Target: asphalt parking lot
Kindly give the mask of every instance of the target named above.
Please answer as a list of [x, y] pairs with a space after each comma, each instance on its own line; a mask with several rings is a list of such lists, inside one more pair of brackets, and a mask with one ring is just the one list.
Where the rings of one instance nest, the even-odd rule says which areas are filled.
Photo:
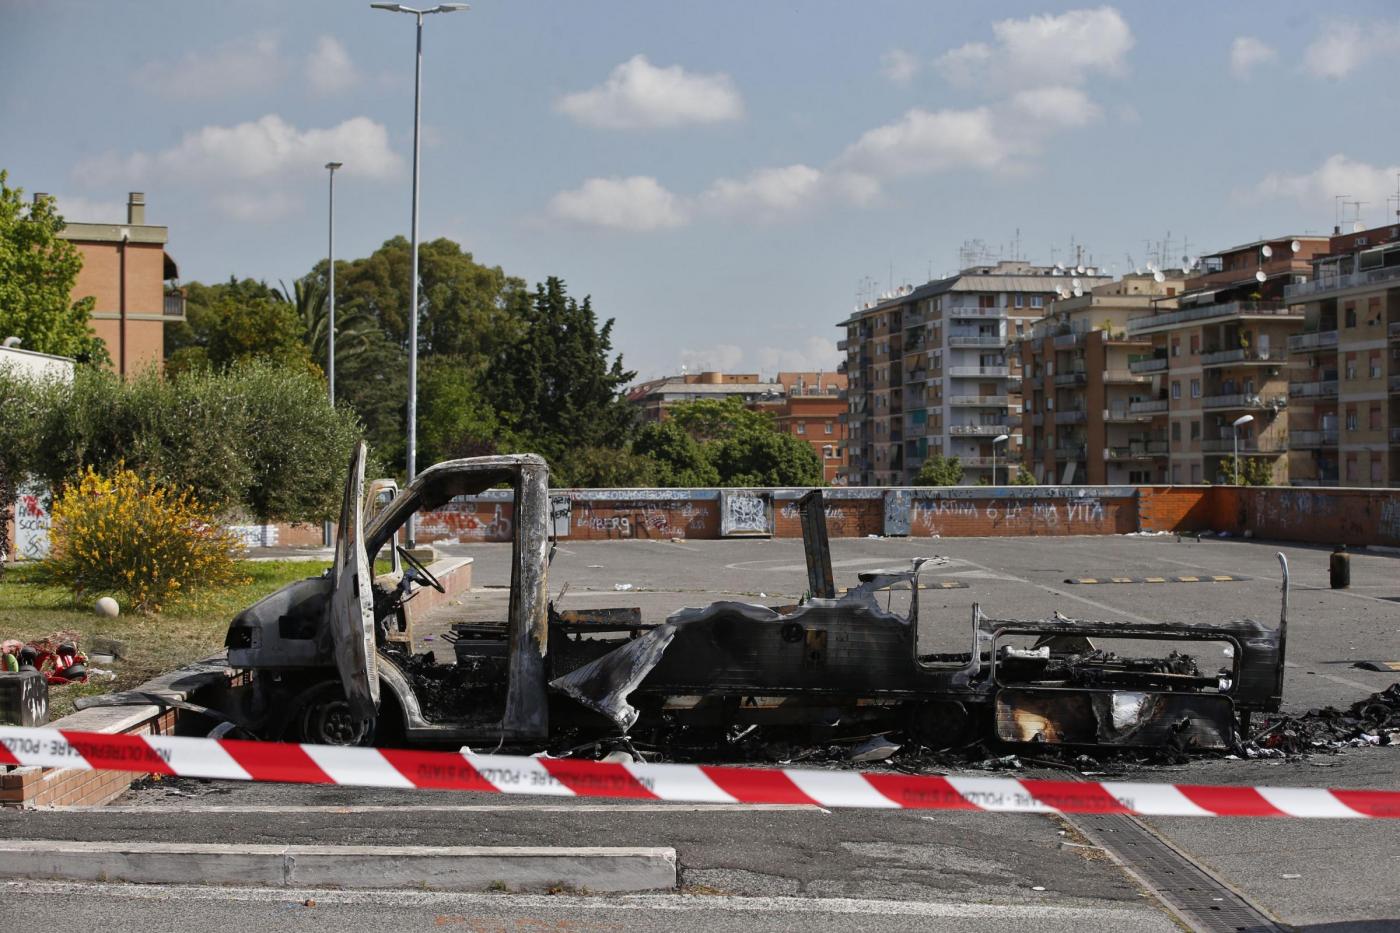
[[[246, 892], [130, 886], [11, 885], [0, 888], [0, 917], [22, 901], [46, 905], [86, 891], [83, 929], [105, 923], [113, 929], [185, 928], [187, 918], [226, 916], [269, 929], [458, 927], [468, 929], [1039, 929], [1179, 929], [1173, 919], [1113, 860], [1050, 816], [690, 806], [311, 787], [167, 781], [137, 790], [97, 812], [0, 812], [0, 833], [21, 838], [197, 840], [455, 845], [635, 845], [675, 847], [685, 894], [623, 897], [416, 894], [369, 899], [350, 893], [313, 894], [317, 907], [307, 909], [294, 892]], [[1349, 591], [1327, 589], [1327, 550], [1250, 541], [1128, 536], [1111, 538], [837, 539], [831, 545], [838, 586], [855, 584], [858, 571], [904, 565], [911, 557], [940, 555], [948, 561], [925, 570], [926, 580], [964, 582], [966, 588], [922, 590], [920, 638], [952, 645], [967, 637], [972, 603], [995, 617], [1040, 618], [1056, 611], [1078, 618], [1198, 621], [1245, 617], [1276, 623], [1279, 612], [1279, 550], [1293, 572], [1284, 707], [1294, 713], [1324, 705], [1346, 705], [1398, 678], [1352, 667], [1357, 660], [1400, 658], [1400, 558], [1355, 554]], [[1288, 925], [1349, 930], [1400, 928], [1400, 825], [1384, 822], [1176, 818], [1149, 821], [1170, 843]], [[807, 587], [800, 542], [788, 540], [564, 542], [550, 570], [550, 588], [565, 609], [639, 605], [648, 620], [720, 598], [776, 605], [793, 602]], [[1131, 780], [1350, 787], [1400, 787], [1396, 748], [1367, 748], [1286, 761], [1209, 760], [1143, 770]], [[474, 558], [474, 582], [481, 588], [507, 583], [509, 545], [456, 545], [449, 550]], [[1066, 584], [1065, 579], [1215, 574], [1249, 578], [1219, 583]], [[22, 915], [62, 930], [66, 918], [43, 907]], [[501, 591], [482, 589], [484, 600], [500, 599]]]

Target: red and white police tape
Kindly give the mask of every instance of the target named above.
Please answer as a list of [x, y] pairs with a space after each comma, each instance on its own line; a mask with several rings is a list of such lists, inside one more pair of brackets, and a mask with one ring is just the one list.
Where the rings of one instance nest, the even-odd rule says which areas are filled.
[[1153, 816], [1233, 816], [1325, 818], [1400, 818], [1400, 791], [1220, 786], [917, 775], [897, 773], [606, 762], [395, 749], [359, 748], [149, 735], [119, 735], [0, 726], [0, 764], [151, 773], [163, 775], [235, 780], [717, 803], [794, 804], [846, 807], [1046, 813], [1122, 813]]

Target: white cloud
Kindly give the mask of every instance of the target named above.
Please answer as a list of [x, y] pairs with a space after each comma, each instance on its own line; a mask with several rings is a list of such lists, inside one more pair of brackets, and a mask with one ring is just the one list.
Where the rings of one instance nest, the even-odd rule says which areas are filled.
[[1387, 197], [1394, 195], [1396, 174], [1400, 172], [1400, 165], [1378, 166], [1356, 161], [1342, 154], [1334, 154], [1313, 171], [1299, 174], [1273, 173], [1267, 176], [1256, 186], [1254, 192], [1258, 197], [1291, 199], [1308, 208], [1332, 208], [1335, 195], [1348, 195], [1350, 200], [1359, 200], [1374, 205], [1385, 205]]
[[744, 111], [742, 99], [732, 79], [726, 73], [700, 74], [688, 72], [679, 66], [659, 67], [652, 65], [644, 55], [638, 54], [615, 68], [604, 82], [595, 88], [563, 96], [556, 101], [556, 109], [580, 123], [598, 127], [617, 129], [657, 128], [696, 124], [711, 124], [740, 119]]
[[835, 370], [844, 355], [838, 351], [834, 341], [818, 336], [809, 336], [794, 347], [763, 347], [756, 350], [754, 354], [760, 373], [771, 374], [781, 371], [818, 371], [831, 372]]
[[68, 223], [124, 223], [126, 219], [126, 206], [124, 202], [96, 200], [74, 195], [59, 194], [54, 196], [57, 211]]
[[883, 75], [892, 82], [899, 85], [908, 85], [921, 69], [922, 64], [916, 56], [902, 49], [892, 49], [884, 54], [881, 59], [881, 70]]
[[741, 179], [722, 178], [713, 183], [701, 197], [702, 205], [721, 214], [750, 216], [760, 220], [772, 220], [812, 206], [819, 196], [823, 183], [823, 172], [802, 163], [783, 167], [760, 169]]
[[332, 36], [321, 36], [305, 64], [306, 79], [313, 92], [320, 94], [329, 94], [342, 91], [354, 85], [358, 80], [357, 72], [344, 46]]
[[572, 224], [636, 232], [645, 232], [678, 227], [689, 223], [690, 211], [687, 203], [661, 185], [654, 177], [644, 176], [589, 178], [578, 188], [556, 194], [549, 204], [549, 212], [555, 218]]
[[946, 53], [934, 62], [949, 80], [962, 84], [1007, 84], [1013, 87], [1027, 87], [1043, 82], [1062, 84], [1079, 84], [1091, 73], [1119, 74], [1125, 70], [1127, 54], [1135, 42], [1130, 27], [1114, 7], [1104, 6], [1099, 8], [1074, 10], [1058, 15], [1037, 15], [1022, 19], [1003, 19], [991, 25], [997, 43], [993, 46], [980, 42], [967, 43]]
[[211, 50], [190, 51], [176, 61], [151, 61], [140, 67], [133, 76], [136, 83], [157, 94], [172, 99], [196, 99], [229, 96], [273, 87], [283, 78], [286, 69], [280, 52], [278, 38], [269, 32], [250, 37], [231, 40]]
[[1230, 51], [1230, 70], [1235, 77], [1244, 79], [1251, 77], [1254, 69], [1259, 66], [1274, 61], [1277, 57], [1277, 51], [1271, 46], [1259, 39], [1251, 36], [1240, 36], [1233, 41]]
[[394, 177], [401, 169], [401, 159], [390, 147], [386, 127], [365, 117], [354, 117], [333, 127], [299, 129], [273, 113], [257, 120], [230, 126], [208, 126], [186, 134], [176, 146], [155, 153], [135, 152], [124, 157], [106, 156], [81, 163], [74, 174], [91, 183], [122, 180], [137, 181], [153, 178], [186, 180], [201, 183], [257, 179], [279, 179], [289, 175], [304, 175], [322, 171], [325, 161], [344, 161], [344, 172], [372, 178]]
[[1304, 53], [1304, 68], [1314, 76], [1336, 80], [1344, 78], [1373, 58], [1396, 53], [1400, 48], [1400, 23], [1380, 22], [1363, 25], [1353, 21], [1332, 21], [1322, 34], [1308, 45]]
[[719, 344], [707, 348], [691, 349], [683, 349], [679, 356], [680, 365], [685, 372], [694, 373], [709, 371], [728, 372], [738, 372], [745, 354], [740, 346], [729, 344]]
[[929, 173], [967, 167], [990, 169], [1003, 165], [1010, 154], [1008, 146], [997, 134], [992, 112], [988, 109], [926, 111], [915, 107], [896, 122], [867, 131], [839, 157], [838, 164], [850, 170], [877, 178]]
[[1098, 119], [1102, 113], [1100, 108], [1082, 91], [1077, 88], [1062, 86], [1045, 86], [1016, 92], [1010, 99], [1010, 106], [1018, 115], [1048, 127], [1080, 128]]

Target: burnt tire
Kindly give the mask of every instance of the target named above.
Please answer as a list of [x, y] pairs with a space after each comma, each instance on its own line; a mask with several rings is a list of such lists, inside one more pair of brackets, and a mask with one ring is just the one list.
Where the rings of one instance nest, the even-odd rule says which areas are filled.
[[340, 684], [331, 680], [309, 688], [296, 699], [286, 730], [288, 740], [314, 744], [340, 746], [372, 746], [375, 740], [375, 722], [358, 719], [353, 713]]

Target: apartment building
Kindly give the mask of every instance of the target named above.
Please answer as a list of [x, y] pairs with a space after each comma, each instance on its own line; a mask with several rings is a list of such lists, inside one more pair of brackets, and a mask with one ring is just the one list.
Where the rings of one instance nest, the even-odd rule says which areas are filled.
[[627, 391], [627, 399], [639, 408], [639, 418], [643, 423], [665, 420], [667, 408], [676, 403], [706, 399], [739, 398], [745, 405], [751, 407], [764, 402], [777, 402], [784, 396], [784, 387], [780, 382], [763, 380], [758, 373], [743, 374], [706, 371], [698, 374], [684, 374], [650, 380], [634, 386]]
[[[1288, 339], [1303, 328], [1302, 308], [1290, 304], [1285, 289], [1310, 277], [1313, 257], [1328, 252], [1326, 237], [1288, 236], [1248, 243], [1202, 257], [1200, 265], [1178, 296], [1155, 300], [1153, 313], [1129, 318], [1125, 332], [1130, 339], [1151, 339], [1151, 357], [1130, 364], [1131, 372], [1153, 376], [1151, 397], [1129, 409], [1153, 414], [1149, 437], [1167, 437], [1166, 481], [1189, 484], [1227, 480], [1220, 463], [1238, 447], [1240, 456], [1266, 460], [1274, 483], [1287, 483], [1290, 392]], [[1161, 476], [1161, 462], [1154, 461], [1153, 476]]]
[[1154, 305], [1164, 311], [1175, 309], [1175, 296], [1185, 287], [1184, 273], [1173, 271], [1132, 274], [1050, 303], [1045, 315], [1017, 345], [1023, 376], [1023, 461], [1039, 484], [1143, 484], [1167, 482], [1167, 432], [1157, 421], [1153, 371], [1152, 338], [1147, 335], [1128, 335], [1128, 320], [1154, 311]]
[[[84, 260], [71, 294], [74, 300], [91, 295], [96, 300], [90, 320], [96, 334], [106, 345], [114, 369], [123, 377], [140, 373], [144, 368], [164, 366], [164, 325], [185, 320], [185, 297], [178, 285], [178, 267], [165, 248], [168, 238], [168, 227], [146, 224], [146, 198], [142, 192], [131, 192], [127, 204], [126, 224], [90, 223], [68, 219], [60, 237], [73, 243]], [[36, 200], [48, 196], [36, 193]]]
[[834, 372], [779, 372], [776, 379], [784, 388], [784, 399], [772, 408], [778, 429], [809, 443], [822, 461], [824, 480], [827, 484], [841, 483], [845, 460], [845, 421], [847, 378], [845, 374]]
[[[1109, 279], [1093, 268], [1070, 271], [1057, 266], [1038, 266], [1020, 261], [1002, 261], [993, 265], [972, 267], [957, 274], [916, 287], [907, 286], [859, 308], [841, 324], [847, 335], [837, 346], [847, 351], [848, 399], [848, 482], [863, 485], [893, 485], [910, 483], [926, 458], [939, 455], [960, 458], [966, 484], [990, 478], [994, 462], [1009, 463], [1020, 461], [1021, 365], [1019, 357], [1007, 354], [1008, 342], [1025, 335], [1050, 302], [1072, 288], [1091, 288]], [[1011, 438], [992, 455], [995, 439], [1004, 433]]]
[[1287, 286], [1285, 299], [1302, 304], [1305, 322], [1302, 332], [1290, 337], [1288, 347], [1296, 366], [1290, 387], [1289, 478], [1294, 485], [1400, 487], [1400, 224], [1331, 236], [1325, 254], [1313, 257], [1311, 280]]

